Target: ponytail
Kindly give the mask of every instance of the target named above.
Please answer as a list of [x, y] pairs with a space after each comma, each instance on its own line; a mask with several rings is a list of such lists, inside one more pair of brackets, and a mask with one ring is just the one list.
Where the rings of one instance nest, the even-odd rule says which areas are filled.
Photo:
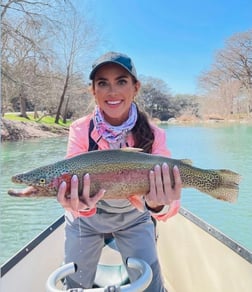
[[147, 153], [151, 153], [152, 151], [152, 147], [154, 140], [154, 134], [152, 130], [146, 113], [142, 111], [140, 111], [138, 107], [137, 105], [137, 109], [138, 117], [136, 123], [132, 130], [133, 137], [135, 142], [134, 147], [143, 149], [143, 151]]

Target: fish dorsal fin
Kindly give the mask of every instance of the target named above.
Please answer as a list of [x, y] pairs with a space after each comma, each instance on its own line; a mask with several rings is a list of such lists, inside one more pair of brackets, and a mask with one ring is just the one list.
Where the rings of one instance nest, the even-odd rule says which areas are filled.
[[179, 160], [185, 164], [190, 165], [192, 166], [193, 164], [192, 160], [188, 159], [181, 159]]
[[127, 147], [124, 147], [122, 148], [119, 149], [126, 152], [141, 152], [144, 150], [141, 148]]

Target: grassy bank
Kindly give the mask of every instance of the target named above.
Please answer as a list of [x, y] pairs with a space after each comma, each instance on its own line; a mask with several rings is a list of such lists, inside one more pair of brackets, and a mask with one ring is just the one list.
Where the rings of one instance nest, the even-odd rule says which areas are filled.
[[68, 135], [69, 129], [69, 125], [71, 124], [71, 120], [64, 124], [62, 120], [60, 120], [58, 125], [54, 122], [55, 118], [51, 116], [46, 115], [45, 117], [41, 115], [39, 119], [35, 119], [33, 113], [28, 113], [28, 119], [21, 117], [19, 113], [6, 113], [4, 117], [0, 119], [1, 133], [1, 141], [14, 141], [30, 139], [37, 138], [47, 138], [59, 136], [64, 136]]
[[4, 116], [5, 119], [13, 121], [32, 122], [38, 123], [40, 124], [53, 125], [57, 125], [65, 127], [69, 127], [72, 121], [69, 121], [68, 119], [67, 123], [63, 123], [63, 120], [61, 119], [59, 120], [59, 124], [55, 124], [55, 117], [54, 117], [47, 115], [42, 117], [42, 116], [36, 119], [34, 117], [34, 113], [27, 113], [27, 115], [29, 119], [22, 117], [21, 117], [19, 113], [6, 113]]

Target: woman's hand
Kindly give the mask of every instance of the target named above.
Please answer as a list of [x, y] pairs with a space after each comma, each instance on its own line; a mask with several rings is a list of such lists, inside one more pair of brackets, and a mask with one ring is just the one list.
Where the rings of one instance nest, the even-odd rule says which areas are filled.
[[57, 198], [58, 202], [62, 205], [63, 208], [69, 211], [73, 211], [76, 212], [89, 210], [95, 208], [96, 204], [103, 196], [105, 192], [105, 190], [101, 189], [95, 196], [91, 197], [90, 196], [90, 178], [89, 174], [85, 174], [83, 178], [83, 191], [81, 196], [79, 198], [78, 191], [78, 177], [74, 174], [71, 180], [71, 191], [70, 198], [66, 198], [65, 194], [66, 192], [66, 182], [62, 182], [59, 188]]
[[172, 185], [169, 171], [169, 167], [165, 162], [161, 167], [157, 164], [154, 168], [154, 170], [150, 171], [149, 177], [150, 181], [150, 192], [145, 196], [145, 200], [148, 207], [152, 210], [156, 212], [161, 211], [164, 205], [170, 205], [174, 201], [180, 200], [181, 194], [182, 183], [179, 171], [176, 165], [173, 169], [174, 185]]

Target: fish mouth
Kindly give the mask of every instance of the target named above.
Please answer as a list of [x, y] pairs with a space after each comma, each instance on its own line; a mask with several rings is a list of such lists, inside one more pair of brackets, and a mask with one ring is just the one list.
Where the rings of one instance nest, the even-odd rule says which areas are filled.
[[42, 188], [31, 186], [30, 186], [23, 189], [10, 189], [9, 188], [8, 193], [10, 196], [19, 197], [52, 197], [56, 195], [58, 193], [53, 192], [53, 191]]
[[38, 196], [39, 192], [40, 192], [39, 189], [37, 189], [33, 187], [28, 187], [24, 189], [12, 189], [8, 190], [8, 194], [15, 197], [29, 197]]

